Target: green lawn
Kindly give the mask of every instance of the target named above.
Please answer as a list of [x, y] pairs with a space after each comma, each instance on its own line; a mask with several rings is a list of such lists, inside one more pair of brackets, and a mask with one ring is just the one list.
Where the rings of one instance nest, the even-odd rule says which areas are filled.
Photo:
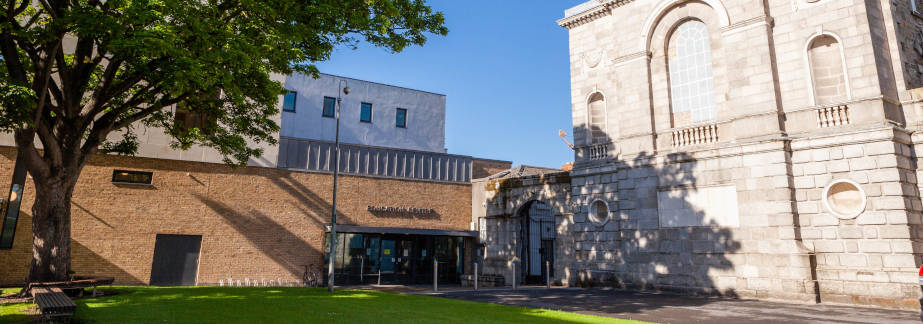
[[[128, 322], [169, 323], [302, 323], [307, 322], [372, 323], [632, 323], [636, 322], [554, 311], [497, 305], [418, 295], [406, 295], [366, 290], [340, 290], [331, 296], [323, 288], [227, 287], [113, 287], [118, 295], [107, 297], [76, 300], [78, 308], [75, 318], [80, 323], [124, 323]], [[29, 318], [21, 313], [32, 304], [13, 304], [0, 307], [0, 323], [24, 323]]]

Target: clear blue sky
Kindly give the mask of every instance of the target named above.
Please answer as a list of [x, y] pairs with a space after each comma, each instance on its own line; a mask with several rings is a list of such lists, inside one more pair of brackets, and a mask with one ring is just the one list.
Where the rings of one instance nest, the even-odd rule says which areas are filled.
[[586, 0], [529, 1], [521, 0], [486, 1], [429, 0], [433, 9], [444, 12], [449, 33], [446, 37], [430, 37], [426, 46], [409, 48], [400, 53], [392, 54], [384, 49], [361, 45], [357, 50], [342, 48], [335, 51], [329, 61], [317, 63], [321, 72], [445, 94], [447, 98], [446, 143], [449, 153], [512, 161], [513, 163], [557, 168], [573, 159], [573, 152], [557, 137], [558, 128], [572, 133], [567, 31], [555, 23], [565, 10]]

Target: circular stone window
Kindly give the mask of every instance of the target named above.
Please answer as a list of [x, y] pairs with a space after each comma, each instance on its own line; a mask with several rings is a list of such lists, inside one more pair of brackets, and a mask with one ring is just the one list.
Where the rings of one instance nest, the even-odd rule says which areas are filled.
[[822, 196], [825, 208], [840, 219], [851, 219], [856, 217], [864, 211], [867, 201], [865, 193], [858, 184], [850, 180], [842, 179], [834, 181], [825, 188]]
[[593, 201], [589, 209], [589, 213], [588, 217], [591, 222], [597, 225], [603, 225], [609, 221], [609, 208], [607, 203], [602, 200], [598, 199]]

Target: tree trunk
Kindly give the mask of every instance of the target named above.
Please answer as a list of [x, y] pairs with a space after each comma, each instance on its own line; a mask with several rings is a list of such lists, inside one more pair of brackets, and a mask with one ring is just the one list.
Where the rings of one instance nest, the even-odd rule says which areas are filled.
[[74, 185], [71, 181], [57, 181], [44, 185], [34, 181], [36, 189], [36, 198], [32, 209], [33, 215], [33, 255], [27, 283], [67, 280], [71, 257], [70, 252], [71, 222], [70, 206]]

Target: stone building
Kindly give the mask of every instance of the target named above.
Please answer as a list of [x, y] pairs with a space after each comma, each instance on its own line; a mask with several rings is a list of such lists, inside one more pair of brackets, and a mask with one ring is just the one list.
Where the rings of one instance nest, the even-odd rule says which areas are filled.
[[[334, 161], [333, 128], [318, 126], [329, 122], [323, 111], [324, 96], [337, 96], [337, 77], [327, 75], [316, 81], [302, 75], [280, 77], [288, 89], [303, 96], [280, 96], [283, 113], [272, 117], [282, 124], [278, 147], [265, 145], [263, 156], [248, 162], [248, 167], [232, 168], [224, 165], [218, 151], [197, 146], [185, 152], [170, 149], [170, 138], [157, 128], [136, 127], [140, 147], [136, 157], [95, 155], [83, 170], [72, 200], [72, 269], [77, 275], [114, 277], [117, 284], [188, 285], [300, 285], [307, 266], [324, 275], [328, 259]], [[433, 260], [438, 260], [440, 281], [459, 281], [459, 275], [469, 270], [476, 234], [470, 226], [471, 180], [510, 168], [510, 162], [447, 154], [444, 149], [444, 96], [349, 78], [352, 99], [344, 100], [341, 108], [344, 142], [341, 146], [338, 189], [338, 245], [336, 259], [337, 284], [370, 283], [424, 283], [433, 280]], [[22, 285], [32, 258], [31, 208], [36, 194], [31, 180], [26, 181], [11, 249], [0, 249], [0, 286]], [[0, 134], [0, 187], [9, 189], [16, 153], [10, 134]], [[366, 102], [375, 106], [369, 122], [360, 120]], [[195, 121], [194, 117], [175, 109], [179, 120]], [[403, 125], [395, 112], [405, 108]], [[379, 137], [361, 135], [363, 128], [367, 134], [393, 134]]]
[[[557, 179], [527, 177], [488, 189], [483, 202], [485, 219], [533, 217], [522, 211], [536, 203], [552, 206], [556, 229], [553, 278], [564, 284], [611, 284], [623, 287], [809, 302], [827, 302], [918, 309], [920, 293], [916, 276], [923, 252], [918, 150], [923, 139], [923, 20], [918, 1], [786, 0], [593, 0], [567, 10], [558, 23], [569, 31], [575, 163], [565, 195]], [[501, 232], [529, 235], [527, 221], [511, 221], [515, 228], [479, 228], [489, 258], [499, 261], [523, 258], [528, 241]], [[527, 275], [519, 273], [506, 279], [525, 280]], [[488, 270], [509, 273], [505, 267]]]

